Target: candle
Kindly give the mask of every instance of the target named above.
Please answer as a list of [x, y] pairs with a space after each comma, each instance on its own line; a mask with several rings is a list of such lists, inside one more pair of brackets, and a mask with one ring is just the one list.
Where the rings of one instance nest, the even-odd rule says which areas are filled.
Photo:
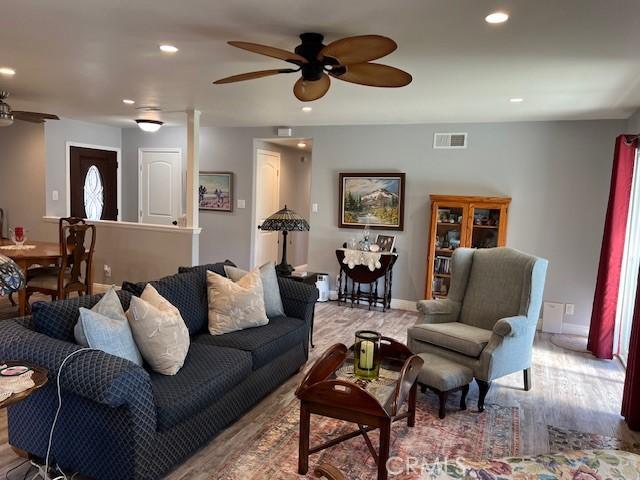
[[374, 342], [366, 340], [362, 340], [360, 344], [360, 353], [359, 368], [366, 370], [372, 370], [374, 363], [374, 352], [375, 346]]

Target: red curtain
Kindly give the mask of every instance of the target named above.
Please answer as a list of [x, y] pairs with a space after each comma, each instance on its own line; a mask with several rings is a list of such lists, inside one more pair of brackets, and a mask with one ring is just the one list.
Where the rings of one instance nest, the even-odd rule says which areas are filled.
[[609, 199], [604, 229], [591, 321], [588, 343], [588, 348], [597, 358], [613, 359], [613, 349], [616, 311], [629, 208], [637, 143], [637, 139], [630, 140], [632, 136], [626, 135], [620, 135], [616, 140]]
[[625, 418], [630, 429], [635, 430], [640, 430], [640, 276], [637, 290], [629, 348], [622, 406], [622, 414]]

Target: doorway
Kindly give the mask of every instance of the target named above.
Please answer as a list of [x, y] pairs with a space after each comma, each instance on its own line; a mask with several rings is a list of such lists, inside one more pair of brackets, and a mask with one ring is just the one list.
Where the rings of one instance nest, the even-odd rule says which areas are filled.
[[[253, 203], [254, 219], [252, 238], [251, 267], [259, 266], [269, 261], [279, 263], [282, 255], [282, 234], [278, 232], [263, 232], [257, 228], [265, 219], [286, 206], [309, 221], [311, 208], [310, 201], [312, 149], [312, 139], [304, 138], [274, 138], [254, 140], [255, 165], [254, 204]], [[308, 255], [308, 232], [290, 232], [287, 238], [287, 261], [297, 270], [306, 270]]]
[[115, 221], [119, 219], [120, 190], [119, 163], [120, 153], [118, 149], [108, 149], [86, 145], [67, 144], [68, 162], [68, 184], [67, 211], [72, 216], [94, 220], [110, 220]]
[[183, 214], [182, 199], [182, 151], [178, 148], [139, 148], [138, 153], [139, 172], [138, 199], [139, 208], [138, 217], [138, 222], [147, 224], [170, 225], [178, 221]]

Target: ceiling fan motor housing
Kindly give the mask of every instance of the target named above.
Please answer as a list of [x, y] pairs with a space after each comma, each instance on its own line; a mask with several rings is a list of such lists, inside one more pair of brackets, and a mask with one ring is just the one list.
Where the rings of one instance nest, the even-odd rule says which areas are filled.
[[325, 65], [338, 64], [337, 60], [327, 57], [322, 60], [317, 60], [321, 51], [325, 46], [323, 42], [324, 36], [318, 33], [304, 33], [299, 36], [302, 42], [294, 51], [308, 60], [308, 63], [301, 65], [301, 72], [304, 80], [311, 81], [317, 81], [322, 77]]

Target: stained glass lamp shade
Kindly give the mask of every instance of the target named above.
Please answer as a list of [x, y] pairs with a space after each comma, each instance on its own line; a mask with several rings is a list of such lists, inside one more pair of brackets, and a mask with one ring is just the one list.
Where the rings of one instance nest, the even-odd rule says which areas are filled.
[[285, 204], [285, 207], [267, 218], [259, 227], [263, 231], [283, 231], [283, 247], [282, 260], [276, 267], [277, 274], [285, 276], [290, 275], [295, 270], [287, 261], [287, 236], [289, 231], [309, 231], [310, 227], [308, 221], [292, 210], [288, 209]]
[[25, 287], [25, 278], [22, 271], [13, 260], [0, 254], [0, 296], [8, 295], [8, 294], [13, 293]]

